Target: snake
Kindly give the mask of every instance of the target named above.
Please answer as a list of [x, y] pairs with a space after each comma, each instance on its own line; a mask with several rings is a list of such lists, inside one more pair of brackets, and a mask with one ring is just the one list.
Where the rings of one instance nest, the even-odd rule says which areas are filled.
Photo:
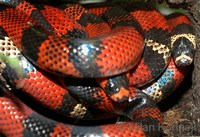
[[[58, 6], [54, 6], [42, 4], [33, 4], [26, 1], [0, 1], [0, 45], [0, 82], [1, 86], [0, 107], [0, 131], [7, 136], [105, 136], [132, 136], [136, 137], [147, 136], [160, 136], [161, 132], [162, 117], [159, 108], [155, 105], [162, 100], [179, 86], [185, 76], [185, 67], [192, 63], [196, 47], [194, 31], [188, 18], [183, 15], [173, 15], [165, 18], [161, 13], [147, 5], [141, 7], [131, 6], [126, 7], [109, 4], [102, 5], [94, 4], [83, 6], [76, 4], [63, 4]], [[93, 126], [71, 125], [45, 117], [29, 107], [18, 99], [16, 94], [18, 91], [22, 92], [33, 99], [40, 104], [61, 115], [79, 119], [84, 119], [88, 120], [101, 119], [101, 120], [115, 116], [122, 115], [130, 119], [116, 124], [99, 125]]]

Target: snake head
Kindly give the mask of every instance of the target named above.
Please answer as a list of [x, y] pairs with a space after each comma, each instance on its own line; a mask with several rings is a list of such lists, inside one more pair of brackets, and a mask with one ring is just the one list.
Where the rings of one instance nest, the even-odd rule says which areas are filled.
[[174, 58], [176, 65], [181, 66], [186, 66], [190, 65], [193, 61], [193, 59], [195, 51], [195, 47], [193, 43], [185, 37], [180, 37], [173, 43], [172, 50], [172, 54]]

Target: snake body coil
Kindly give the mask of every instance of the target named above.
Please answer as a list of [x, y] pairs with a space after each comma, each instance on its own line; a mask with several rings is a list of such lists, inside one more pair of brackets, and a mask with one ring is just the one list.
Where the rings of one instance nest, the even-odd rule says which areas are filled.
[[[180, 15], [169, 16], [167, 19], [157, 11], [147, 4], [143, 7], [132, 8], [135, 6], [123, 7], [109, 4], [103, 5], [90, 5], [83, 7], [77, 4], [68, 5], [63, 4], [56, 7], [39, 4], [31, 4], [25, 1], [0, 1], [1, 6], [0, 11], [0, 83], [1, 87], [0, 104], [0, 131], [7, 136], [96, 136], [108, 137], [106, 136], [132, 136], [136, 137], [149, 136], [159, 136], [161, 131], [162, 118], [159, 110], [155, 103], [160, 101], [179, 86], [185, 75], [185, 70], [180, 66], [189, 66], [192, 62], [196, 46], [194, 33], [187, 17]], [[45, 117], [31, 109], [19, 100], [12, 92], [16, 93], [22, 91], [40, 104], [62, 115], [78, 119], [92, 120], [95, 119], [103, 119], [118, 115], [122, 115], [132, 120], [116, 124], [112, 124], [97, 126], [76, 126], [55, 121]]]

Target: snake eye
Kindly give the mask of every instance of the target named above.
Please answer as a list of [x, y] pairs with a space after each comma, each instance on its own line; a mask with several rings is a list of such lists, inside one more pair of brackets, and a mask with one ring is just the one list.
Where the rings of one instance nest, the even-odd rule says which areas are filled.
[[186, 66], [190, 65], [193, 61], [194, 51], [195, 50], [194, 47], [193, 43], [185, 37], [180, 37], [173, 43], [172, 48], [172, 54], [175, 60], [176, 65], [181, 66]]

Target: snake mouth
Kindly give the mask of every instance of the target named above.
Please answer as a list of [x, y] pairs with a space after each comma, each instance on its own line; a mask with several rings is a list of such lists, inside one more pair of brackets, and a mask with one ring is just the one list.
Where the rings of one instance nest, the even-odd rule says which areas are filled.
[[190, 65], [193, 61], [193, 58], [183, 53], [175, 59], [175, 61], [176, 65], [181, 66], [186, 66]]

